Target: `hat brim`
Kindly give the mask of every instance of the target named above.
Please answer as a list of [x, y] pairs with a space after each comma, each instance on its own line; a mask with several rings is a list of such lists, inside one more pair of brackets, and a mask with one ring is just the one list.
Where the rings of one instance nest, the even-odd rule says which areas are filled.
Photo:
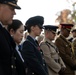
[[53, 34], [56, 34], [56, 32], [52, 30], [51, 30]]
[[17, 5], [11, 2], [8, 2], [7, 4], [15, 8], [16, 9], [20, 9], [22, 8]]
[[67, 29], [70, 33], [71, 29], [67, 28], [64, 29]]

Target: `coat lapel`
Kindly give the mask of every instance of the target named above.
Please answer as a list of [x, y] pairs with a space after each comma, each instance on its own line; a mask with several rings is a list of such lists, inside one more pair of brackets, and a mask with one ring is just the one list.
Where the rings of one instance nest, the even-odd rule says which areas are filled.
[[35, 43], [35, 40], [29, 36], [27, 36], [27, 39], [35, 46], [37, 50], [40, 50], [40, 48], [37, 41]]

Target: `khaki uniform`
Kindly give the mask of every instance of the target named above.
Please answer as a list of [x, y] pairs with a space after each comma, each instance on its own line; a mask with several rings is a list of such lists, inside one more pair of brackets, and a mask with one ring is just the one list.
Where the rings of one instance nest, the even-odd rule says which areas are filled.
[[75, 57], [76, 59], [76, 38], [74, 38], [72, 42], [74, 49]]
[[72, 69], [75, 64], [76, 66], [76, 61], [74, 55], [74, 51], [72, 50], [72, 46], [70, 42], [67, 40], [66, 40], [64, 36], [60, 35], [56, 40], [55, 43], [58, 48], [60, 55], [64, 62], [66, 66], [66, 69], [62, 75], [75, 75], [74, 70]]
[[58, 73], [61, 69], [62, 65], [64, 68], [65, 66], [61, 58], [58, 54], [59, 53], [56, 46], [49, 40], [45, 38], [44, 41], [41, 42], [40, 46], [42, 50], [44, 55], [45, 61], [47, 63], [49, 75], [60, 75]]

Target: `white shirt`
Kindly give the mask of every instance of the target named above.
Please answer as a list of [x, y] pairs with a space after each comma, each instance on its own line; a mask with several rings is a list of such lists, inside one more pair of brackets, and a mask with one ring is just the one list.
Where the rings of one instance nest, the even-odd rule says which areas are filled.
[[18, 53], [22, 61], [24, 62], [24, 59], [22, 57], [21, 53], [20, 53], [18, 45], [16, 45], [16, 50]]

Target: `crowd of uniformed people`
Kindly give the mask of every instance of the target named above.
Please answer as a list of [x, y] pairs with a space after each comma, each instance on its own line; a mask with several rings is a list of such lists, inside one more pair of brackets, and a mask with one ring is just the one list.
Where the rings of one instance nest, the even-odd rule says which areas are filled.
[[[75, 27], [74, 29], [71, 28], [75, 25], [71, 24], [64, 23], [60, 24], [60, 34], [59, 32], [57, 36], [57, 32], [58, 26], [52, 25], [44, 25], [44, 17], [39, 15], [34, 16], [29, 18], [25, 23], [25, 26], [20, 20], [16, 19], [13, 19], [14, 15], [16, 15], [15, 9], [21, 9], [21, 7], [17, 5], [18, 0], [0, 0], [0, 75], [75, 75], [76, 65], [76, 31]], [[71, 33], [72, 36], [69, 40], [68, 38]], [[27, 33], [28, 34], [24, 35], [24, 31], [27, 31]], [[44, 30], [43, 33], [44, 34], [41, 34], [42, 30]], [[24, 40], [23, 39], [24, 36]]]

